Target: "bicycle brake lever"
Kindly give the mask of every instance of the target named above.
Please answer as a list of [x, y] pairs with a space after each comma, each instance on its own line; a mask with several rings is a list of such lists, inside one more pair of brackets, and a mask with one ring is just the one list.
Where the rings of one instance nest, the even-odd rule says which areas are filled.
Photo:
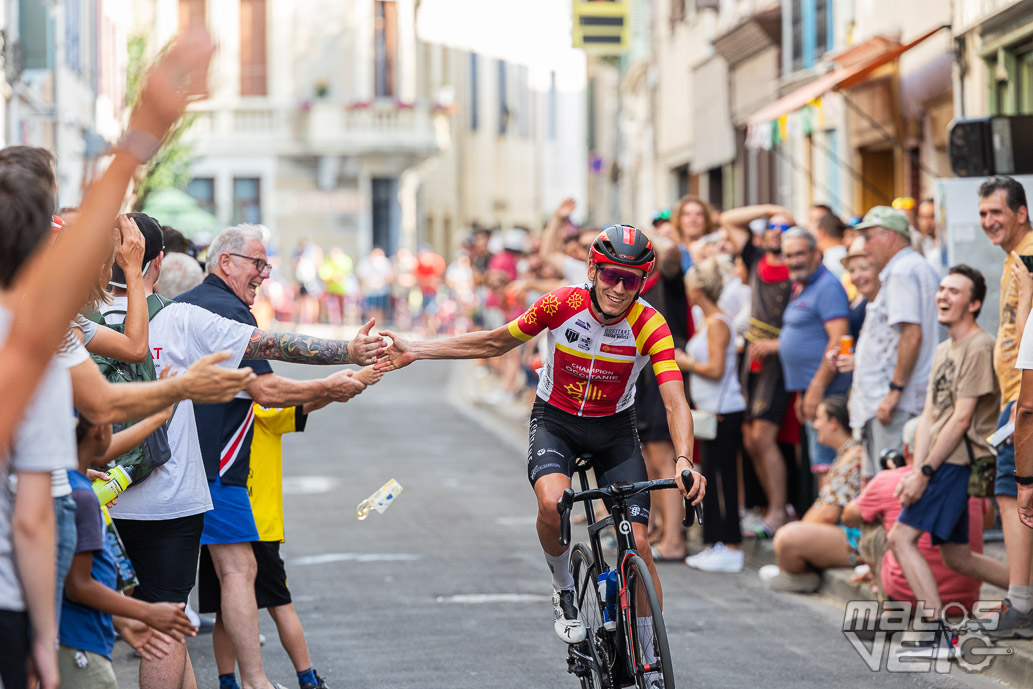
[[[702, 501], [694, 507], [688, 499], [684, 499], [685, 514], [682, 525], [687, 528], [693, 525], [693, 516], [699, 524], [703, 524], [703, 518]], [[682, 472], [683, 482], [687, 491], [691, 489], [693, 482], [692, 473], [687, 470]]]
[[557, 510], [560, 514], [561, 518], [561, 533], [559, 543], [563, 546], [569, 545], [570, 539], [570, 513], [573, 502], [574, 492], [571, 488], [565, 489], [561, 497], [557, 502]]

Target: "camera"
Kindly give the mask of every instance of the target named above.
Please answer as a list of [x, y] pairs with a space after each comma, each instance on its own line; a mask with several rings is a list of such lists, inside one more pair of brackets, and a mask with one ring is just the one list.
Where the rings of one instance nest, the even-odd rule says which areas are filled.
[[886, 448], [880, 452], [880, 465], [883, 470], [898, 468], [905, 465], [905, 461], [903, 455], [899, 450], [892, 448]]

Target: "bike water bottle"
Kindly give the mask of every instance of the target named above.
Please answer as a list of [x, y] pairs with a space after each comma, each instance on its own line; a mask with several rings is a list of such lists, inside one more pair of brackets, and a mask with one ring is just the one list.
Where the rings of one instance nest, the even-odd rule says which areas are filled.
[[616, 621], [617, 613], [616, 609], [618, 582], [617, 572], [611, 569], [606, 579], [605, 616], [604, 628], [612, 632], [616, 627]]
[[610, 572], [608, 568], [598, 576], [597, 582], [597, 586], [599, 598], [604, 604], [604, 623], [611, 619], [606, 608], [605, 604], [607, 600], [607, 583]]
[[403, 489], [401, 485], [394, 479], [392, 478], [375, 492], [357, 506], [357, 510], [356, 515], [358, 520], [363, 520], [367, 518], [371, 510], [375, 510], [380, 513], [384, 512]]
[[135, 472], [135, 466], [116, 466], [106, 471], [110, 480], [97, 479], [92, 482], [92, 487], [101, 505], [107, 505], [115, 499], [132, 483]]

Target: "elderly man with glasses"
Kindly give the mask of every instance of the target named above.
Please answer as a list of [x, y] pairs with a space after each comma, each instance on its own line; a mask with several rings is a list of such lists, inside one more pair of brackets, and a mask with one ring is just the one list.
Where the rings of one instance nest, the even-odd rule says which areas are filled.
[[886, 348], [878, 360], [883, 362], [885, 393], [875, 416], [865, 427], [866, 460], [862, 469], [865, 476], [872, 476], [877, 469], [872, 460], [885, 448], [901, 449], [903, 425], [922, 412], [934, 351], [940, 339], [937, 321], [936, 294], [938, 287], [937, 275], [928, 262], [912, 248], [908, 217], [902, 212], [886, 206], [878, 206], [871, 209], [854, 229], [865, 238], [865, 250], [879, 274], [882, 289], [868, 308], [868, 314], [876, 313], [889, 330], [881, 340]]
[[330, 395], [323, 380], [292, 380], [274, 374], [267, 358], [314, 364], [371, 363], [381, 351], [381, 338], [368, 335], [374, 321], [366, 322], [353, 342], [319, 339], [293, 333], [260, 331], [250, 310], [259, 286], [269, 275], [270, 267], [263, 242], [263, 226], [241, 225], [226, 229], [214, 239], [208, 249], [206, 268], [208, 274], [200, 285], [180, 295], [176, 301], [194, 305], [228, 319], [255, 327], [243, 364], [253, 368], [258, 377], [246, 390], [248, 397], [240, 397], [222, 405], [195, 405], [196, 426], [213, 509], [205, 513], [200, 543], [209, 550], [221, 587], [221, 608], [219, 612], [239, 664], [243, 689], [269, 689], [271, 685], [264, 673], [258, 638], [259, 625], [254, 587], [257, 567], [251, 543], [260, 540], [247, 489], [254, 415], [252, 401], [266, 407], [283, 407], [330, 399], [342, 401], [365, 387], [355, 378], [351, 394]]

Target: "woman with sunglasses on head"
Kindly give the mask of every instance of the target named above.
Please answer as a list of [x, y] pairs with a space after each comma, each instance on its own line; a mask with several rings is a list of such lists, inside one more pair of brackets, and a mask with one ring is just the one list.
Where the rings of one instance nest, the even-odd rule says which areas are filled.
[[[574, 599], [574, 582], [569, 572], [569, 548], [559, 545], [560, 518], [555, 505], [565, 489], [570, 488], [575, 458], [591, 453], [598, 483], [604, 486], [619, 481], [644, 481], [647, 477], [636, 425], [634, 402], [636, 377], [648, 362], [653, 364], [677, 457], [674, 474], [682, 493], [696, 505], [705, 495], [706, 480], [694, 470], [692, 487], [686, 492], [680, 478], [681, 471], [692, 470], [692, 423], [670, 331], [663, 316], [639, 296], [656, 261], [652, 244], [642, 231], [626, 224], [606, 227], [592, 243], [588, 261], [588, 283], [560, 288], [543, 295], [522, 316], [495, 330], [465, 334], [441, 340], [411, 342], [387, 330], [381, 334], [394, 340], [377, 366], [384, 371], [399, 369], [419, 359], [487, 358], [501, 355], [547, 330], [547, 355], [539, 374], [538, 397], [531, 414], [527, 471], [538, 501], [537, 531], [554, 582], [555, 632], [567, 643], [580, 643], [586, 636]], [[659, 593], [661, 589], [646, 537], [650, 500], [645, 493], [629, 498], [636, 546], [649, 568]], [[652, 621], [641, 617], [638, 624], [647, 626]]]

